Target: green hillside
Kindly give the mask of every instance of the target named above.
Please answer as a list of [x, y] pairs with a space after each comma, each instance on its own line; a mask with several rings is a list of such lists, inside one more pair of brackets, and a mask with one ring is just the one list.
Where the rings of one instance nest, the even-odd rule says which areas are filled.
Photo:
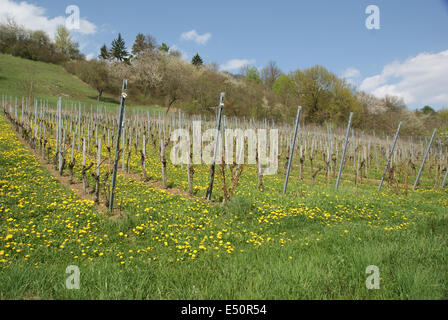
[[[0, 94], [5, 94], [9, 96], [25, 97], [29, 96], [41, 99], [48, 99], [51, 104], [55, 104], [57, 97], [61, 96], [66, 101], [80, 102], [88, 104], [97, 104], [97, 91], [75, 76], [69, 73], [61, 66], [49, 63], [39, 62], [16, 57], [10, 55], [0, 54]], [[109, 94], [103, 94], [103, 103], [107, 106], [118, 106], [118, 99]], [[131, 106], [128, 102], [128, 106], [134, 109], [150, 109], [153, 111], [164, 111], [163, 108], [144, 106]]]
[[[96, 99], [97, 91], [76, 77], [70, 74], [61, 66], [53, 64], [33, 61], [3, 54], [0, 54], [0, 93], [15, 96], [31, 96], [39, 98], [48, 99], [52, 104], [59, 95], [66, 100], [78, 101], [86, 103], [97, 103]], [[113, 103], [115, 102], [110, 97], [106, 96]]]

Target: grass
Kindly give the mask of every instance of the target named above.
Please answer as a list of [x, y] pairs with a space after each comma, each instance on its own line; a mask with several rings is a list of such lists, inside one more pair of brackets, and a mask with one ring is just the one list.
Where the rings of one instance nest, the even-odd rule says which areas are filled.
[[[336, 194], [333, 186], [305, 184], [293, 175], [288, 196], [281, 196], [282, 180], [279, 176], [265, 178], [265, 192], [258, 191], [252, 167], [246, 171], [235, 198], [226, 205], [214, 204], [170, 194], [121, 175], [118, 178], [117, 203], [127, 215], [118, 218], [97, 212], [91, 202], [78, 199], [72, 191], [61, 185], [38, 163], [36, 158], [21, 143], [5, 118], [0, 116], [0, 245], [0, 299], [448, 299], [447, 239], [448, 213], [447, 190], [421, 189], [406, 196], [386, 188], [379, 194], [375, 185], [367, 183], [356, 189], [346, 182]], [[68, 265], [78, 265], [81, 271], [81, 290], [65, 289], [66, 269]], [[366, 267], [374, 264], [380, 268], [381, 288], [377, 290], [366, 290]], [[184, 177], [179, 169], [172, 167], [169, 176], [176, 186], [185, 187]], [[155, 161], [148, 165], [148, 174], [156, 176], [159, 164]], [[202, 193], [205, 185], [199, 168], [198, 193]], [[219, 180], [214, 193], [219, 198]]]
[[[29, 60], [4, 54], [0, 54], [0, 93], [10, 96], [18, 97], [20, 104], [23, 94], [27, 94], [33, 98], [48, 100], [50, 105], [56, 105], [58, 97], [62, 97], [64, 103], [82, 103], [88, 105], [97, 105], [97, 91], [75, 76], [69, 73], [61, 66], [49, 63], [39, 62]], [[104, 94], [102, 104], [108, 108], [118, 108], [119, 104], [118, 98], [108, 94]], [[155, 106], [128, 105], [129, 109], [142, 111], [147, 110], [158, 112], [163, 112], [167, 109]]]

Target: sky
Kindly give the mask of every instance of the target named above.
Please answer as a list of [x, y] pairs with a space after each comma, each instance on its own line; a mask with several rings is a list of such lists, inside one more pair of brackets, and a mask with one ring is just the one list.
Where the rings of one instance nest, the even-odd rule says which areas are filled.
[[[185, 60], [190, 60], [198, 52], [206, 63], [216, 62], [223, 71], [238, 73], [242, 65], [249, 64], [261, 69], [272, 59], [286, 73], [299, 69], [304, 69], [319, 64], [347, 80], [360, 90], [382, 97], [388, 94], [402, 97], [410, 109], [414, 109], [429, 105], [437, 109], [448, 107], [448, 0], [345, 0], [341, 1], [327, 0], [278, 0], [274, 1], [232, 0], [223, 1], [211, 0], [120, 1], [108, 0], [38, 0], [0, 0], [0, 21], [4, 22], [8, 17], [12, 17], [20, 24], [30, 29], [47, 31], [52, 36], [58, 25], [64, 24], [69, 16], [66, 12], [67, 7], [76, 6], [80, 12], [80, 28], [71, 31], [75, 40], [80, 43], [81, 51], [89, 58], [97, 57], [101, 45], [110, 43], [120, 31], [130, 49], [137, 33], [150, 33], [158, 40], [181, 52]], [[365, 12], [370, 5], [374, 5], [379, 10]], [[367, 28], [366, 21], [375, 24], [378, 28]]]

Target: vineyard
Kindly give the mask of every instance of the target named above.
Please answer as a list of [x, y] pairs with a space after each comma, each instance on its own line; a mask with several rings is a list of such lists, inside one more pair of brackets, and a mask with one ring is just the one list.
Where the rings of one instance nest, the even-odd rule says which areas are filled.
[[[123, 120], [120, 124], [120, 109], [66, 102], [60, 98], [55, 106], [45, 100], [34, 100], [2, 95], [0, 151], [0, 260], [1, 298], [125, 298], [162, 299], [347, 298], [447, 298], [446, 264], [447, 208], [448, 145], [436, 132], [430, 137], [402, 137], [398, 130], [395, 136], [346, 128], [316, 126], [298, 121], [286, 124], [220, 116], [225, 99], [213, 117], [187, 115], [181, 112], [144, 111], [125, 108], [125, 94], [122, 98]], [[278, 152], [270, 145], [269, 151], [278, 161], [278, 173], [268, 176], [258, 147], [252, 164], [244, 154], [244, 164], [226, 160], [228, 155], [222, 149], [226, 142], [225, 129], [257, 130], [278, 131]], [[215, 131], [208, 141], [188, 141], [189, 150], [178, 150], [172, 139], [174, 130], [184, 129], [194, 137], [194, 123], [199, 121], [202, 131]], [[83, 291], [69, 292], [64, 289], [64, 269], [71, 264], [82, 266], [86, 278]], [[365, 268], [370, 265], [378, 265], [382, 271], [383, 290], [371, 291], [365, 289]], [[217, 164], [198, 164], [193, 161], [193, 143], [199, 143], [204, 151], [211, 150]], [[180, 163], [172, 163], [172, 150], [182, 158]], [[238, 151], [231, 147], [231, 159], [238, 158]]]
[[[227, 118], [223, 116], [217, 161], [221, 168], [217, 169], [218, 189], [224, 193], [215, 193], [214, 201], [230, 200], [226, 195], [228, 180], [238, 174], [238, 179], [230, 179], [234, 190], [240, 178], [247, 184], [257, 184], [259, 190], [263, 192], [265, 180], [268, 186], [285, 177], [291, 156], [291, 180], [294, 185], [291, 189], [300, 191], [302, 183], [338, 185], [337, 176], [340, 171], [343, 184], [358, 188], [378, 186], [384, 182], [398, 194], [408, 194], [410, 188], [443, 189], [447, 181], [448, 145], [435, 137], [437, 129], [431, 137], [400, 137], [398, 129], [395, 137], [383, 136], [377, 137], [374, 132], [368, 133], [349, 128], [325, 128], [297, 124], [298, 131], [294, 140], [294, 125], [277, 124], [267, 120], [260, 122], [249, 119]], [[95, 190], [95, 202], [109, 207], [111, 169], [115, 158], [122, 175], [140, 176], [142, 181], [152, 182], [166, 190], [174, 189], [192, 196], [204, 198], [209, 184], [209, 167], [193, 164], [193, 139], [189, 139], [190, 150], [174, 150], [179, 158], [175, 165], [169, 159], [174, 146], [172, 135], [174, 130], [183, 129], [193, 133], [193, 121], [200, 121], [202, 131], [217, 129], [217, 118], [170, 113], [134, 111], [123, 117], [123, 122], [118, 149], [116, 147], [119, 116], [102, 106], [90, 107], [80, 104], [62, 105], [61, 98], [56, 106], [50, 107], [47, 101], [35, 101], [32, 107], [24, 98], [19, 104], [17, 98], [2, 96], [3, 110], [22, 137], [42, 159], [53, 165], [61, 177], [68, 176], [70, 185], [76, 180], [83, 182], [83, 193]], [[230, 147], [231, 156], [223, 149], [229, 142], [224, 131], [235, 128], [243, 130], [278, 129], [278, 174], [271, 177], [263, 174], [265, 164], [259, 159], [260, 147], [255, 150], [256, 165], [244, 166], [245, 160], [236, 167], [236, 160], [240, 151]], [[209, 150], [214, 150], [214, 136], [204, 142], [201, 133], [193, 138], [199, 141], [201, 150], [200, 159], [205, 158], [204, 146], [211, 143]], [[250, 142], [245, 140], [243, 153], [248, 150]], [[282, 188], [272, 188], [272, 192], [281, 192]], [[120, 205], [126, 203], [124, 197]]]

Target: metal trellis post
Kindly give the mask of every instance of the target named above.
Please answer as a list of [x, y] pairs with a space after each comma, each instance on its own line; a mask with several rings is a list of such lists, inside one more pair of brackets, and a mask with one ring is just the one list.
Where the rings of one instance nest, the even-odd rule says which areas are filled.
[[118, 167], [119, 156], [120, 144], [120, 140], [122, 132], [125, 108], [125, 103], [127, 96], [126, 89], [127, 91], [127, 82], [126, 78], [123, 82], [121, 101], [120, 113], [119, 117], [118, 130], [116, 146], [114, 163], [112, 179], [110, 194], [109, 208], [111, 212], [113, 212], [114, 204], [114, 194], [116, 183], [116, 179]]
[[221, 93], [219, 109], [217, 122], [218, 122], [216, 137], [215, 142], [215, 147], [213, 161], [211, 168], [210, 177], [209, 187], [207, 191], [206, 198], [209, 202], [211, 199], [213, 190], [214, 178], [216, 164], [216, 160], [218, 152], [219, 144], [220, 133], [221, 129], [222, 113], [224, 105], [225, 93]]
[[415, 191], [417, 187], [422, 173], [424, 168], [425, 163], [429, 153], [435, 136], [437, 131], [437, 129], [434, 129], [431, 139], [427, 147], [427, 149], [423, 160], [418, 173], [413, 189]]
[[392, 148], [387, 160], [383, 175], [379, 186], [378, 191], [380, 191], [384, 182], [384, 180], [390, 165], [391, 159], [394, 153], [399, 135], [400, 130], [402, 125], [402, 122], [400, 122], [394, 138], [394, 140]]
[[346, 136], [344, 146], [343, 152], [340, 165], [338, 176], [336, 184], [336, 190], [338, 190], [343, 169], [345, 158], [346, 153], [349, 140], [350, 131], [353, 117], [353, 113], [350, 113], [349, 122], [347, 128]]
[[291, 146], [290, 155], [288, 163], [287, 172], [284, 185], [283, 194], [286, 194], [288, 184], [289, 180], [290, 172], [293, 158], [297, 136], [300, 125], [300, 119], [302, 107], [298, 107], [297, 115], [296, 119], [294, 135], [293, 140]]

